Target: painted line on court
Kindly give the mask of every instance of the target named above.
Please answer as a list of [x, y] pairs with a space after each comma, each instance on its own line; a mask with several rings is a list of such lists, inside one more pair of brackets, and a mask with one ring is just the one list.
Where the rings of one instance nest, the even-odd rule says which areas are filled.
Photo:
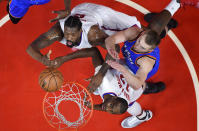
[[[172, 31], [169, 31], [168, 34], [175, 44], [181, 53], [184, 59], [185, 60], [191, 75], [193, 82], [195, 90], [196, 95], [197, 109], [199, 109], [199, 83], [197, 75], [195, 69], [191, 60], [188, 54], [180, 41]], [[135, 9], [144, 14], [149, 13], [149, 11], [143, 7], [132, 1], [128, 0], [114, 0], [119, 2], [125, 4]], [[0, 20], [0, 27], [2, 27], [8, 20], [9, 22], [9, 16], [8, 14]], [[199, 112], [197, 112], [197, 131], [199, 131]]]
[[[194, 86], [195, 91], [196, 95], [197, 112], [197, 131], [199, 131], [199, 111], [198, 113], [199, 107], [199, 83], [197, 75], [195, 69], [191, 60], [188, 54], [180, 41], [172, 31], [169, 31], [168, 34], [169, 36], [173, 41], [181, 53], [184, 59], [185, 60], [191, 75]], [[131, 7], [144, 14], [149, 13], [150, 11], [141, 6], [134, 2], [129, 0], [114, 0], [116, 1], [127, 5]]]
[[6, 22], [10, 20], [8, 13], [7, 15], [0, 20], [0, 27], [2, 27]]

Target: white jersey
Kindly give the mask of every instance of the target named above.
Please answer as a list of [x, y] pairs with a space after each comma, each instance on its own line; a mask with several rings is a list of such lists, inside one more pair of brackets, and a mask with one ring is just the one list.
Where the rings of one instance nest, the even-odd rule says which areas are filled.
[[[141, 25], [139, 21], [137, 21], [136, 17], [132, 16], [129, 16], [123, 13], [119, 12], [116, 11], [108, 7], [107, 7], [100, 5], [89, 3], [85, 3], [78, 5], [72, 9], [71, 14], [73, 16], [78, 16], [80, 19], [82, 23], [82, 33], [80, 45], [75, 47], [75, 48], [79, 49], [86, 48], [90, 48], [91, 46], [89, 42], [88, 43], [88, 39], [87, 35], [90, 29], [93, 25], [99, 25], [99, 28], [109, 35], [112, 35], [117, 32], [128, 28], [133, 26], [136, 25], [141, 28]], [[67, 18], [59, 20], [62, 31], [64, 32], [64, 23], [65, 21], [68, 17]], [[64, 44], [66, 44], [66, 40], [64, 37], [60, 42]]]
[[[142, 94], [143, 93], [143, 89], [142, 87], [137, 90], [135, 90], [131, 87], [128, 84], [124, 77], [121, 73], [114, 69], [109, 69], [104, 77], [102, 82], [99, 88], [98, 87], [98, 92], [102, 98], [103, 100], [104, 95], [108, 94], [120, 97], [124, 99], [128, 102], [129, 106], [135, 102]], [[101, 67], [102, 66], [97, 66], [95, 70], [95, 73], [97, 73]]]

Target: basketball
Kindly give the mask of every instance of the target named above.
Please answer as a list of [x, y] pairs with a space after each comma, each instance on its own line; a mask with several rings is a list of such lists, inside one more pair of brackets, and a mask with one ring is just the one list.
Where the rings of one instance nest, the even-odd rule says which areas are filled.
[[43, 89], [48, 92], [53, 92], [58, 91], [61, 87], [63, 83], [63, 76], [61, 72], [54, 68], [48, 68], [44, 69], [40, 74], [39, 79], [39, 84], [41, 87]]

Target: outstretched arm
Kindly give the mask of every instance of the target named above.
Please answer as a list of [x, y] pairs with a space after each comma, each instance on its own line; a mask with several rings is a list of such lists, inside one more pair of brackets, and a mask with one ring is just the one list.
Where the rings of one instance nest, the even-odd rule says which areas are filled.
[[155, 64], [155, 60], [151, 59], [147, 57], [144, 57], [142, 58], [138, 61], [138, 63], [140, 66], [140, 67], [136, 73], [135, 75], [127, 69], [127, 68], [120, 64], [116, 62], [112, 61], [107, 61], [107, 62], [109, 65], [117, 70], [122, 73], [127, 82], [132, 88], [136, 90], [143, 86], [148, 74], [152, 69], [154, 64]]
[[49, 23], [54, 22], [58, 20], [66, 18], [69, 14], [70, 16], [71, 10], [71, 6], [70, 8], [71, 2], [71, 0], [64, 0], [65, 8], [65, 10], [60, 10], [51, 12], [57, 14], [57, 17], [53, 19], [52, 19], [48, 22], [51, 22]]
[[[87, 88], [91, 94], [92, 93], [101, 85], [99, 84], [101, 84], [104, 77], [107, 71], [110, 67], [106, 62], [102, 62], [104, 63], [100, 65], [102, 65], [100, 69], [97, 74], [96, 74], [92, 77], [90, 82]], [[105, 60], [105, 61], [108, 60], [115, 60], [110, 56], [111, 55], [107, 53]], [[120, 51], [120, 49], [119, 45], [114, 45], [116, 46], [116, 50], [119, 54]]]
[[93, 48], [87, 48], [79, 50], [75, 52], [73, 52], [64, 56], [62, 56], [58, 57], [51, 61], [56, 64], [55, 65], [54, 67], [56, 68], [60, 66], [64, 63], [71, 60], [79, 58], [83, 58], [90, 57], [92, 58], [92, 62], [94, 66], [94, 67], [98, 67], [97, 66], [102, 64], [103, 63], [103, 59], [99, 51], [96, 47], [91, 47]]
[[71, 0], [64, 0], [65, 8], [66, 11], [71, 11], [71, 6], [70, 8], [71, 2]]
[[105, 40], [105, 45], [109, 54], [115, 59], [118, 59], [119, 58], [118, 53], [117, 53], [115, 48], [115, 44], [118, 44], [125, 41], [130, 40], [134, 40], [142, 30], [143, 29], [141, 29], [138, 27], [134, 27], [136, 26], [132, 27], [131, 27], [123, 31], [118, 32], [113, 35], [109, 37]]
[[29, 55], [34, 59], [40, 62], [45, 65], [50, 67], [54, 65], [54, 63], [47, 58], [45, 54], [44, 56], [40, 51], [42, 49], [49, 46], [55, 42], [55, 41], [59, 41], [63, 38], [63, 34], [61, 30], [61, 28], [59, 24], [60, 23], [56, 23], [49, 31], [41, 35], [28, 46], [27, 50], [26, 50]]

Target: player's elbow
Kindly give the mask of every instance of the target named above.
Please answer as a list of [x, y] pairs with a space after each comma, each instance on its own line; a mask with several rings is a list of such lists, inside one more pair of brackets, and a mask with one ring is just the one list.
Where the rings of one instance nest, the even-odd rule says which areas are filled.
[[101, 52], [97, 49], [99, 48], [93, 47], [91, 48], [90, 49], [90, 56], [95, 57], [97, 54], [97, 57], [100, 53]]
[[138, 83], [137, 84], [133, 83], [135, 84], [128, 84], [135, 90], [137, 90], [141, 88], [142, 86], [142, 85]]
[[131, 83], [131, 88], [132, 86], [134, 90], [138, 90], [139, 89], [143, 87], [141, 86], [143, 86], [145, 81], [143, 81], [138, 78], [136, 82]]
[[137, 90], [141, 88], [143, 86], [141, 84], [139, 85], [134, 86], [134, 90]]
[[29, 55], [32, 49], [32, 47], [33, 46], [29, 45], [26, 50], [26, 51]]
[[115, 40], [113, 36], [110, 36], [106, 38], [105, 41], [105, 45], [114, 44], [115, 44]]
[[31, 44], [27, 47], [26, 51], [28, 54], [32, 56], [33, 52], [37, 50], [31, 45], [33, 44]]

